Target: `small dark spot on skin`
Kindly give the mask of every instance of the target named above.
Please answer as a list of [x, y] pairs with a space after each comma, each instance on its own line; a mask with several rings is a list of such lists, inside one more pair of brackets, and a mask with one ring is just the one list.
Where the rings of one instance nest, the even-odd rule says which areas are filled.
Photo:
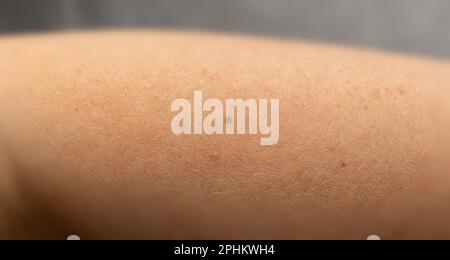
[[83, 74], [86, 70], [86, 65], [82, 64], [80, 65], [75, 70], [76, 74], [79, 75]]
[[407, 92], [403, 89], [399, 89], [398, 91], [401, 96], [403, 96], [407, 94]]
[[342, 163], [341, 164], [342, 168], [346, 168], [347, 166], [348, 165], [344, 162]]
[[93, 81], [97, 84], [103, 84], [104, 83], [103, 80], [99, 79], [96, 79]]
[[364, 107], [365, 110], [368, 110], [368, 106], [366, 104]]
[[219, 153], [215, 153], [211, 155], [210, 156], [210, 160], [214, 162], [218, 162], [220, 160], [220, 156]]
[[331, 152], [335, 152], [336, 150], [336, 148], [334, 147], [328, 147], [328, 150]]
[[208, 76], [209, 75], [209, 71], [207, 69], [203, 69], [202, 68], [201, 73], [203, 76]]
[[379, 89], [377, 89], [372, 93], [372, 97], [377, 100], [380, 100], [381, 98], [381, 93]]
[[73, 110], [76, 112], [80, 111], [79, 110], [79, 108], [77, 107]]

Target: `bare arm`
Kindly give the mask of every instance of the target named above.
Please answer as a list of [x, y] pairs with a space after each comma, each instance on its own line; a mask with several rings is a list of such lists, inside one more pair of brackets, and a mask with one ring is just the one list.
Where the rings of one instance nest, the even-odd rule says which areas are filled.
[[[414, 238], [433, 235], [435, 218], [429, 215], [413, 217], [410, 213], [426, 204], [439, 211], [446, 200], [441, 196], [430, 205], [428, 185], [439, 188], [445, 177], [445, 166], [438, 166], [448, 138], [442, 135], [446, 116], [440, 92], [448, 83], [449, 64], [442, 62], [293, 42], [201, 34], [149, 32], [91, 33], [15, 37], [0, 39], [0, 68], [5, 73], [1, 80], [2, 123], [1, 130], [6, 170], [4, 176], [10, 176], [9, 204], [17, 205], [3, 222], [10, 228], [0, 236], [13, 237], [57, 238], [74, 233], [90, 238], [363, 238], [373, 232], [379, 232], [390, 238]], [[195, 90], [202, 90], [205, 99], [254, 98], [280, 99], [279, 141], [275, 145], [261, 146], [256, 135], [174, 135], [171, 130], [171, 121], [176, 114], [171, 109], [171, 103], [178, 98], [192, 99]], [[416, 220], [429, 227], [426, 231], [410, 231]], [[450, 238], [450, 229], [441, 220], [442, 235]]]

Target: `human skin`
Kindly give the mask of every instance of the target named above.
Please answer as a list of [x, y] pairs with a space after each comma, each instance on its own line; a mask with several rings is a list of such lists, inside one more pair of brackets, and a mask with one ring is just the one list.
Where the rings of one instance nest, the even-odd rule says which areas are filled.
[[[147, 31], [117, 31], [0, 37], [0, 239], [62, 239], [72, 234], [94, 239], [363, 239], [374, 233], [386, 239], [450, 238], [448, 182], [448, 138], [447, 89], [449, 83], [450, 65], [444, 61], [294, 41], [202, 33]], [[170, 110], [172, 101], [179, 98], [191, 99], [195, 90], [202, 90], [206, 98], [263, 98], [280, 100], [280, 140], [275, 146], [259, 146], [259, 135], [173, 135], [170, 126], [175, 113]]]

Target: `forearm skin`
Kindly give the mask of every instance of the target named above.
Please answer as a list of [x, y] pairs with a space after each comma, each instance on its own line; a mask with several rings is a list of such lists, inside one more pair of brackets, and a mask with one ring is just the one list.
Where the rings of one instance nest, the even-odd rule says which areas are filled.
[[[386, 238], [415, 238], [436, 236], [436, 215], [414, 216], [408, 212], [420, 211], [433, 192], [428, 188], [446, 179], [445, 157], [441, 151], [448, 138], [443, 135], [447, 116], [441, 92], [448, 84], [449, 66], [447, 62], [309, 43], [198, 33], [136, 31], [132, 32], [98, 32], [9, 37], [0, 39], [0, 67], [6, 74], [2, 76], [2, 137], [8, 160], [14, 167], [12, 187], [26, 210], [19, 214], [25, 224], [33, 226], [32, 213], [39, 219], [51, 219], [46, 228], [40, 227], [35, 238], [55, 238], [68, 231], [89, 238], [240, 238], [363, 238], [373, 232], [379, 232]], [[280, 137], [277, 145], [259, 146], [259, 137], [250, 135], [174, 135], [170, 128], [175, 113], [171, 111], [171, 103], [178, 98], [192, 99], [195, 90], [201, 90], [206, 98], [226, 99], [231, 98], [280, 99]], [[447, 217], [450, 212], [443, 209], [446, 199], [443, 193], [433, 199], [434, 210]], [[441, 220], [439, 237], [450, 238], [450, 226]], [[410, 230], [419, 218], [428, 229], [416, 231]], [[440, 185], [445, 192], [450, 186]]]

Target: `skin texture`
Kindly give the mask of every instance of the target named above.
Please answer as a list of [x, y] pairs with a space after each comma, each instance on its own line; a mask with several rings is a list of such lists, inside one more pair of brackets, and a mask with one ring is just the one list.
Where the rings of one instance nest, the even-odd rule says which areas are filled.
[[[122, 31], [0, 37], [0, 148], [0, 238], [17, 239], [63, 239], [73, 233], [85, 239], [306, 239], [363, 239], [374, 233], [386, 239], [433, 238], [450, 238], [448, 195], [448, 122], [447, 103], [450, 68], [448, 62], [310, 43], [202, 33], [142, 31]], [[178, 98], [192, 99], [195, 90], [202, 90], [205, 98], [276, 98], [280, 99], [280, 140], [275, 146], [259, 146], [259, 136], [243, 135], [173, 135], [169, 126], [176, 113], [170, 110], [171, 102]]]

